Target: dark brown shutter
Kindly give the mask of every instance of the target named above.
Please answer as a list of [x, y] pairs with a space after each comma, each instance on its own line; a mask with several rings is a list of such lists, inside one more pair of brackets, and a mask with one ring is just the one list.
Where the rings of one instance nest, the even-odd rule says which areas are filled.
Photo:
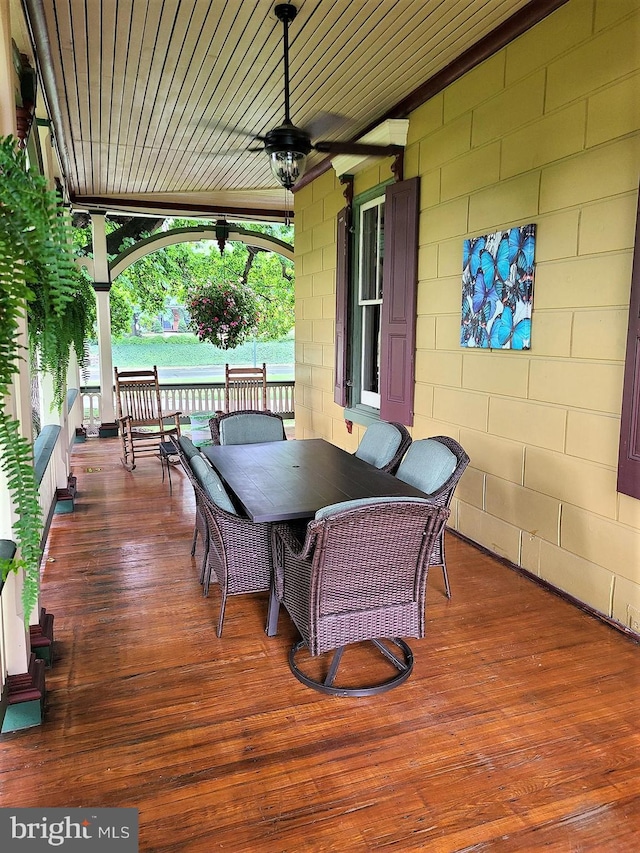
[[635, 245], [632, 275], [628, 331], [623, 392], [617, 490], [632, 497], [640, 499], [640, 193], [636, 226]]
[[336, 293], [335, 341], [335, 373], [334, 400], [338, 405], [346, 406], [348, 402], [347, 397], [348, 359], [349, 309], [349, 281], [351, 248], [350, 229], [351, 211], [350, 207], [344, 207], [337, 215], [337, 248]]
[[413, 400], [414, 390], [418, 241], [419, 195], [419, 177], [389, 185], [386, 190], [384, 236], [383, 295], [381, 331], [380, 391], [381, 395], [380, 417], [384, 420], [396, 421], [409, 426], [413, 424]]

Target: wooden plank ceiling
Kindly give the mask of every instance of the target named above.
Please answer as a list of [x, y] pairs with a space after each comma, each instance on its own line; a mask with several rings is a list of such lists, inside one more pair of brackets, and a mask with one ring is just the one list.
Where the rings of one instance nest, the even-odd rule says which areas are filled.
[[[273, 180], [265, 153], [246, 150], [256, 144], [254, 138], [283, 122], [282, 24], [273, 15], [274, 0], [53, 0], [26, 0], [26, 11], [34, 37], [67, 188], [74, 205], [118, 208], [123, 201], [149, 210], [175, 204], [176, 210], [208, 210], [211, 214], [250, 211], [279, 213], [292, 205], [292, 197]], [[291, 111], [294, 124], [309, 129], [314, 139], [351, 140], [392, 111], [394, 106], [527, 4], [527, 0], [297, 0], [298, 16], [290, 26]], [[312, 154], [308, 169], [325, 156]]]

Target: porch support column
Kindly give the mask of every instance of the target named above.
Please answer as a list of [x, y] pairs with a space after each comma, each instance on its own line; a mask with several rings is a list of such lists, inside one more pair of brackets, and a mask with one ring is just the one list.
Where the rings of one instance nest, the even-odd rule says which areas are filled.
[[101, 435], [116, 428], [113, 390], [113, 364], [111, 344], [111, 325], [109, 292], [111, 284], [107, 253], [105, 223], [105, 212], [90, 213], [92, 223], [94, 263], [93, 264], [94, 288], [96, 292], [96, 314], [97, 320], [99, 365], [101, 396], [100, 408], [101, 424]]

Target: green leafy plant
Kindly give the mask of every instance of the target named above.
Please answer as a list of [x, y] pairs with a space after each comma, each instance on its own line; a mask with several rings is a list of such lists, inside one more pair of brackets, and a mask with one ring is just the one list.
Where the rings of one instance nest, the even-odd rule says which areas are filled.
[[10, 562], [5, 560], [1, 561], [2, 576], [4, 580], [11, 569], [17, 572], [21, 567], [24, 572], [24, 580], [22, 590], [22, 601], [25, 621], [28, 622], [31, 613], [37, 602], [39, 587], [39, 570], [41, 554], [41, 537], [42, 525], [38, 486], [34, 477], [32, 448], [30, 443], [19, 433], [19, 424], [2, 410], [0, 414], [0, 451], [2, 455], [2, 465], [12, 497], [17, 518], [13, 526], [14, 537], [19, 548], [19, 558]]
[[27, 311], [31, 354], [41, 368], [51, 373], [54, 381], [54, 404], [62, 406], [71, 347], [75, 348], [80, 364], [84, 358], [84, 345], [93, 321], [94, 301], [90, 286], [75, 265], [71, 246], [69, 217], [61, 211], [55, 192], [49, 190], [44, 177], [28, 169], [24, 152], [19, 151], [14, 137], [0, 138], [0, 400], [3, 406], [0, 415], [0, 458], [17, 518], [13, 528], [19, 555], [17, 560], [0, 564], [3, 578], [12, 570], [24, 570], [23, 607], [27, 622], [38, 595], [42, 519], [33, 467], [33, 454], [30, 442], [20, 434], [19, 424], [5, 409], [13, 376], [17, 372], [19, 359], [26, 356], [20, 350], [17, 338], [20, 320]]
[[258, 306], [254, 293], [247, 287], [239, 283], [223, 280], [216, 282], [209, 282], [193, 289], [188, 296], [187, 309], [190, 316], [190, 326], [201, 341], [208, 341], [223, 350], [233, 349], [243, 342], [248, 336], [253, 334], [259, 321]]

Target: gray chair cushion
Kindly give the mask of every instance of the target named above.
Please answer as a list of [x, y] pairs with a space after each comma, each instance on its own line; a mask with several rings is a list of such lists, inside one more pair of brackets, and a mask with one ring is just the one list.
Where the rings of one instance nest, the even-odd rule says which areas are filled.
[[199, 454], [199, 449], [195, 446], [190, 438], [186, 436], [180, 435], [178, 439], [181, 448], [187, 457], [189, 459], [190, 459]]
[[456, 456], [440, 442], [428, 439], [424, 439], [413, 442], [401, 463], [396, 474], [397, 478], [412, 485], [428, 494], [433, 493], [443, 485], [453, 473], [457, 464]]
[[238, 444], [247, 444], [284, 440], [283, 424], [280, 419], [265, 415], [251, 413], [234, 415], [233, 417], [221, 419], [219, 425], [221, 445]]
[[423, 503], [430, 506], [430, 502], [426, 499], [414, 497], [390, 496], [385, 496], [381, 497], [370, 497], [350, 500], [326, 506], [319, 509], [314, 516], [314, 520], [320, 520], [328, 517], [340, 512], [361, 507], [366, 505], [396, 502], [412, 502]]
[[370, 425], [366, 430], [354, 455], [378, 468], [382, 468], [389, 463], [397, 451], [402, 439], [400, 432], [391, 424], [386, 422], [378, 422]]
[[231, 514], [238, 515], [226, 491], [222, 482], [217, 474], [199, 453], [190, 460], [191, 467], [198, 481], [206, 493], [217, 506]]

